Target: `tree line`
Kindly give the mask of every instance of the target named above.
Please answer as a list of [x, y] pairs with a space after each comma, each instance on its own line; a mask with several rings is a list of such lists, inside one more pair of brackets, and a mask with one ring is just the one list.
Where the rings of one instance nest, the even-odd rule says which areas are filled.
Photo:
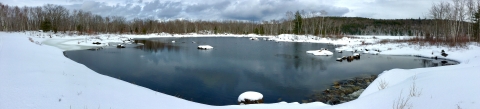
[[162, 32], [176, 34], [196, 33], [203, 34], [222, 34], [226, 33], [239, 34], [280, 35], [278, 34], [301, 34], [319, 36], [323, 37], [328, 36], [359, 35], [381, 35], [404, 36], [423, 36], [426, 38], [431, 38], [449, 40], [455, 40], [459, 38], [471, 38], [480, 41], [480, 19], [479, 15], [480, 11], [480, 0], [453, 0], [450, 2], [444, 2], [434, 3], [429, 11], [428, 15], [423, 18], [399, 19], [373, 19], [357, 17], [342, 17], [328, 16], [328, 12], [324, 11], [316, 12], [297, 11], [295, 12], [287, 11], [283, 19], [276, 20], [262, 21], [228, 20], [219, 20], [213, 21], [176, 19], [174, 20], [160, 20], [152, 18], [136, 18], [129, 20], [121, 16], [103, 16], [80, 10], [67, 10], [64, 6], [50, 4], [34, 7], [26, 7], [10, 6], [0, 3], [0, 31], [25, 31], [38, 30], [58, 32], [76, 31], [82, 34], [116, 33], [121, 34], [139, 34], [160, 33]]

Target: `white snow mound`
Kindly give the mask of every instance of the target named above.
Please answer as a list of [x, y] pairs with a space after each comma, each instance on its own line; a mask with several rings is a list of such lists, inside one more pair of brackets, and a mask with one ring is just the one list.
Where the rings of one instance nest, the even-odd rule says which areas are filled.
[[261, 93], [252, 91], [249, 91], [245, 92], [239, 95], [238, 100], [238, 102], [241, 102], [245, 100], [245, 99], [252, 100], [259, 100], [263, 98], [263, 95]]
[[318, 55], [333, 55], [333, 52], [326, 50], [308, 50], [310, 51], [306, 51], [306, 53], [309, 53], [317, 56]]
[[198, 48], [201, 49], [213, 49], [213, 47], [209, 45], [199, 45]]

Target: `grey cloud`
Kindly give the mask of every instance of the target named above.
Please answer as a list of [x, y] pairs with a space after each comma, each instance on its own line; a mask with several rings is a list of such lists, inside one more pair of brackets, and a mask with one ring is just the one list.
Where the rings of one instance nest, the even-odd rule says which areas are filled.
[[367, 17], [371, 18], [390, 19], [414, 18], [423, 17], [425, 16], [431, 6], [432, 3], [440, 2], [440, 0], [374, 0], [376, 1], [366, 2], [361, 2], [354, 4], [350, 4], [350, 6], [355, 6], [359, 8], [353, 10], [346, 14], [348, 16], [352, 16]]
[[199, 12], [200, 11], [204, 11], [209, 9], [216, 10], [221, 10], [225, 9], [229, 4], [230, 6], [231, 1], [225, 0], [222, 1], [213, 3], [199, 3], [190, 5], [186, 8], [186, 12], [191, 13]]
[[265, 20], [276, 19], [283, 18], [287, 11], [298, 11], [303, 10], [307, 12], [318, 12], [322, 10], [328, 11], [329, 15], [336, 16], [341, 16], [349, 11], [349, 9], [344, 7], [336, 7], [328, 5], [318, 4], [310, 4], [302, 3], [296, 0], [285, 0], [281, 1], [269, 0], [264, 0], [260, 1], [249, 1], [239, 2], [233, 6], [229, 6], [226, 10], [222, 12], [222, 16], [226, 18], [236, 19], [249, 20], [256, 20], [254, 21]]
[[323, 4], [319, 2], [306, 3], [298, 0], [241, 0], [237, 1], [225, 0], [208, 0], [199, 2], [197, 1], [164, 1], [156, 0], [148, 2], [146, 1], [140, 0], [138, 1], [128, 1], [114, 5], [109, 5], [105, 2], [85, 1], [84, 2], [66, 6], [70, 9], [81, 9], [85, 11], [90, 11], [94, 14], [98, 14], [104, 16], [123, 16], [128, 19], [132, 19], [136, 17], [141, 18], [147, 18], [147, 17], [159, 19], [167, 18], [168, 19], [185, 18], [189, 19], [212, 20], [221, 20], [225, 19], [234, 20], [251, 20], [256, 21], [276, 19], [284, 18], [285, 12], [290, 11], [304, 10], [307, 12], [318, 12], [322, 10], [328, 11], [329, 15], [341, 16], [350, 11], [348, 8], [343, 7], [339, 7]]
[[83, 0], [68, 0], [68, 2], [83, 2]]
[[182, 12], [184, 4], [180, 2], [166, 1], [168, 2], [161, 2], [157, 0], [157, 1], [146, 3], [145, 4], [144, 8], [143, 6], [142, 14], [156, 16], [154, 17], [161, 18], [171, 18], [176, 16]]
[[130, 19], [137, 17], [142, 18], [146, 17], [174, 19], [179, 18], [210, 20], [222, 20], [226, 19], [239, 20], [253, 20], [257, 21], [264, 20], [279, 19], [284, 18], [285, 12], [290, 11], [304, 10], [307, 12], [318, 12], [322, 10], [327, 11], [329, 16], [339, 16], [362, 17], [390, 19], [395, 18], [413, 18], [424, 17], [433, 3], [441, 2], [438, 0], [199, 0], [113, 0], [28, 0], [7, 0], [3, 2], [5, 4], [21, 6], [40, 6], [47, 3], [62, 5], [69, 9], [81, 9], [85, 11], [90, 11], [95, 14], [106, 16], [116, 15], [117, 16], [124, 16]]
[[104, 16], [123, 16], [127, 18], [128, 19], [132, 19], [137, 17], [140, 18], [150, 17], [163, 18], [171, 18], [175, 17], [180, 13], [181, 13], [183, 5], [181, 2], [173, 2], [169, 1], [165, 2], [161, 2], [157, 1], [145, 3], [145, 5], [142, 9], [142, 6], [138, 5], [136, 5], [133, 3], [124, 4], [124, 5], [119, 4], [112, 6], [110, 6], [105, 3], [96, 2], [92, 1], [86, 1], [81, 4], [76, 4], [65, 6], [70, 9], [74, 9], [93, 12], [91, 13], [96, 14]]

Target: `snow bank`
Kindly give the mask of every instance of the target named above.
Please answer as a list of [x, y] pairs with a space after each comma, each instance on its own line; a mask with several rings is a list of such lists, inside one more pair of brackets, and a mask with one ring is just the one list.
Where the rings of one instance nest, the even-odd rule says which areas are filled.
[[354, 37], [364, 38], [369, 39], [406, 39], [411, 38], [416, 36], [393, 36], [377, 35], [355, 35]]
[[[224, 108], [241, 109], [263, 109], [268, 108], [289, 109], [293, 108], [298, 109], [365, 109], [378, 108], [382, 109], [389, 108], [401, 101], [405, 101], [408, 107], [420, 109], [427, 108], [463, 108], [467, 109], [480, 107], [480, 89], [475, 84], [480, 82], [478, 70], [480, 63], [480, 47], [472, 45], [465, 49], [460, 49], [430, 46], [430, 47], [413, 46], [406, 44], [378, 44], [362, 46], [358, 44], [362, 41], [375, 39], [341, 39], [336, 41], [328, 39], [305, 36], [303, 40], [292, 40], [300, 42], [325, 42], [335, 44], [348, 43], [343, 50], [347, 51], [351, 50], [375, 48], [382, 51], [378, 54], [387, 55], [409, 55], [430, 57], [443, 49], [450, 55], [445, 58], [462, 62], [457, 65], [427, 68], [405, 69], [394, 69], [385, 71], [361, 94], [359, 98], [353, 101], [333, 106], [318, 102], [304, 104], [279, 102], [281, 103], [245, 105], [212, 106], [196, 103], [171, 96], [113, 78], [96, 73], [83, 65], [75, 62], [63, 56], [62, 50], [73, 49], [80, 49], [84, 46], [94, 46], [89, 43], [100, 40], [86, 38], [82, 36], [67, 36], [48, 38], [41, 38], [42, 36], [33, 35], [29, 36], [24, 33], [10, 33], [0, 32], [0, 87], [0, 109], [59, 108], [138, 108], [143, 109], [156, 108], [207, 109]], [[120, 42], [136, 35], [121, 35], [121, 37], [104, 35], [99, 35], [101, 42]], [[284, 40], [301, 39], [301, 37], [285, 35], [285, 37], [271, 37]], [[45, 44], [37, 44], [29, 41], [27, 37], [32, 37], [33, 40], [42, 42]], [[158, 34], [138, 36], [139, 37], [160, 37]], [[417, 89], [414, 96], [409, 96], [413, 88]], [[379, 89], [379, 84], [387, 84], [385, 89]], [[44, 45], [53, 45], [57, 48]], [[165, 35], [161, 37], [173, 37]]]
[[[0, 109], [29, 109], [33, 108], [48, 109], [57, 109], [70, 108], [75, 109], [94, 108], [98, 108], [102, 109], [107, 108], [117, 109], [121, 108], [132, 109], [155, 109], [159, 108], [198, 109], [253, 109], [276, 108], [319, 108], [327, 105], [318, 102], [305, 104], [291, 103], [280, 103], [268, 104], [220, 106], [213, 106], [192, 102], [158, 92], [117, 79], [97, 73], [83, 65], [75, 62], [65, 57], [60, 49], [50, 46], [36, 44], [29, 41], [27, 37], [31, 37], [35, 41], [41, 41], [48, 38], [37, 38], [21, 33], [10, 33], [0, 32], [0, 87]], [[64, 42], [73, 39], [69, 37], [54, 37], [55, 41]]]
[[[377, 108], [392, 108], [392, 105], [399, 104], [401, 101], [406, 102], [407, 107], [423, 109], [424, 108], [476, 108], [480, 107], [480, 92], [480, 88], [471, 87], [476, 83], [480, 83], [478, 70], [480, 63], [480, 47], [472, 45], [467, 48], [455, 49], [444, 47], [425, 47], [402, 44], [388, 44], [378, 45], [361, 46], [364, 47], [387, 47], [391, 49], [380, 52], [380, 54], [387, 55], [404, 55], [428, 57], [432, 56], [432, 52], [444, 50], [450, 55], [445, 58], [462, 62], [458, 65], [426, 68], [406, 69], [394, 69], [382, 72], [379, 76], [360, 96], [357, 100], [334, 106], [331, 108], [338, 109], [349, 108], [366, 109], [374, 107]], [[384, 89], [379, 88], [381, 84], [386, 84], [386, 88]]]
[[336, 45], [358, 45], [364, 43], [375, 43], [380, 41], [384, 39], [405, 39], [413, 37], [411, 36], [383, 36], [361, 35], [355, 35], [356, 38], [352, 39], [347, 37], [339, 38], [341, 39], [328, 38], [324, 38], [316, 36], [310, 35], [304, 35], [286, 34], [282, 34], [277, 36], [273, 36], [268, 40], [272, 40], [280, 42], [300, 42], [319, 43], [326, 43]]
[[[67, 58], [63, 55], [62, 51], [57, 48], [49, 46], [35, 44], [28, 41], [28, 36], [20, 33], [8, 33], [0, 32], [0, 87], [0, 109], [30, 109], [34, 108], [47, 109], [55, 109], [70, 108], [74, 109], [85, 108], [141, 108], [143, 109], [165, 107], [186, 108], [212, 108], [212, 106], [196, 103], [160, 93], [129, 83], [114, 78], [99, 74], [86, 67]], [[36, 41], [42, 39], [32, 38]]]

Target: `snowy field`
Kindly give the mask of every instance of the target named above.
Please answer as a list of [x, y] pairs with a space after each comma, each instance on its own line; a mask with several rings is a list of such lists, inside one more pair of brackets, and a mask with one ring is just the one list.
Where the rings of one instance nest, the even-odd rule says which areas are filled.
[[[187, 35], [154, 34], [146, 35], [123, 35], [107, 34], [91, 36], [76, 36], [54, 35], [50, 38], [47, 34], [34, 32], [20, 33], [12, 33], [0, 32], [0, 109], [29, 109], [33, 108], [46, 109], [62, 109], [66, 108], [77, 109], [130, 109], [135, 108], [139, 109], [162, 108], [185, 109], [191, 108], [200, 109], [223, 108], [232, 109], [269, 109], [273, 108], [284, 109], [384, 109], [392, 108], [399, 109], [399, 107], [418, 109], [471, 109], [480, 108], [480, 89], [475, 84], [480, 82], [478, 69], [480, 65], [480, 48], [473, 43], [468, 48], [424, 47], [402, 44], [378, 44], [362, 46], [361, 42], [374, 42], [380, 39], [374, 39], [369, 36], [363, 36], [359, 39], [344, 38], [336, 40], [304, 36], [287, 35], [271, 36], [258, 39], [277, 41], [321, 43], [327, 43], [341, 45], [346, 45], [338, 48], [346, 51], [368, 49], [379, 49], [381, 55], [409, 55], [429, 57], [438, 56], [442, 48], [448, 54], [447, 58], [461, 62], [457, 65], [428, 68], [406, 69], [394, 69], [383, 72], [356, 100], [341, 104], [332, 106], [317, 102], [304, 104], [283, 102], [270, 104], [215, 106], [201, 104], [174, 97], [97, 73], [83, 65], [64, 57], [62, 51], [66, 50], [87, 49], [85, 48], [106, 46], [105, 42], [123, 42], [131, 38], [172, 37], [199, 37], [195, 34]], [[262, 37], [254, 35], [224, 35], [219, 36], [236, 37]], [[94, 45], [93, 42], [101, 42], [101, 45]], [[211, 37], [214, 35], [205, 35], [200, 37]], [[394, 39], [399, 37], [385, 36]]]

